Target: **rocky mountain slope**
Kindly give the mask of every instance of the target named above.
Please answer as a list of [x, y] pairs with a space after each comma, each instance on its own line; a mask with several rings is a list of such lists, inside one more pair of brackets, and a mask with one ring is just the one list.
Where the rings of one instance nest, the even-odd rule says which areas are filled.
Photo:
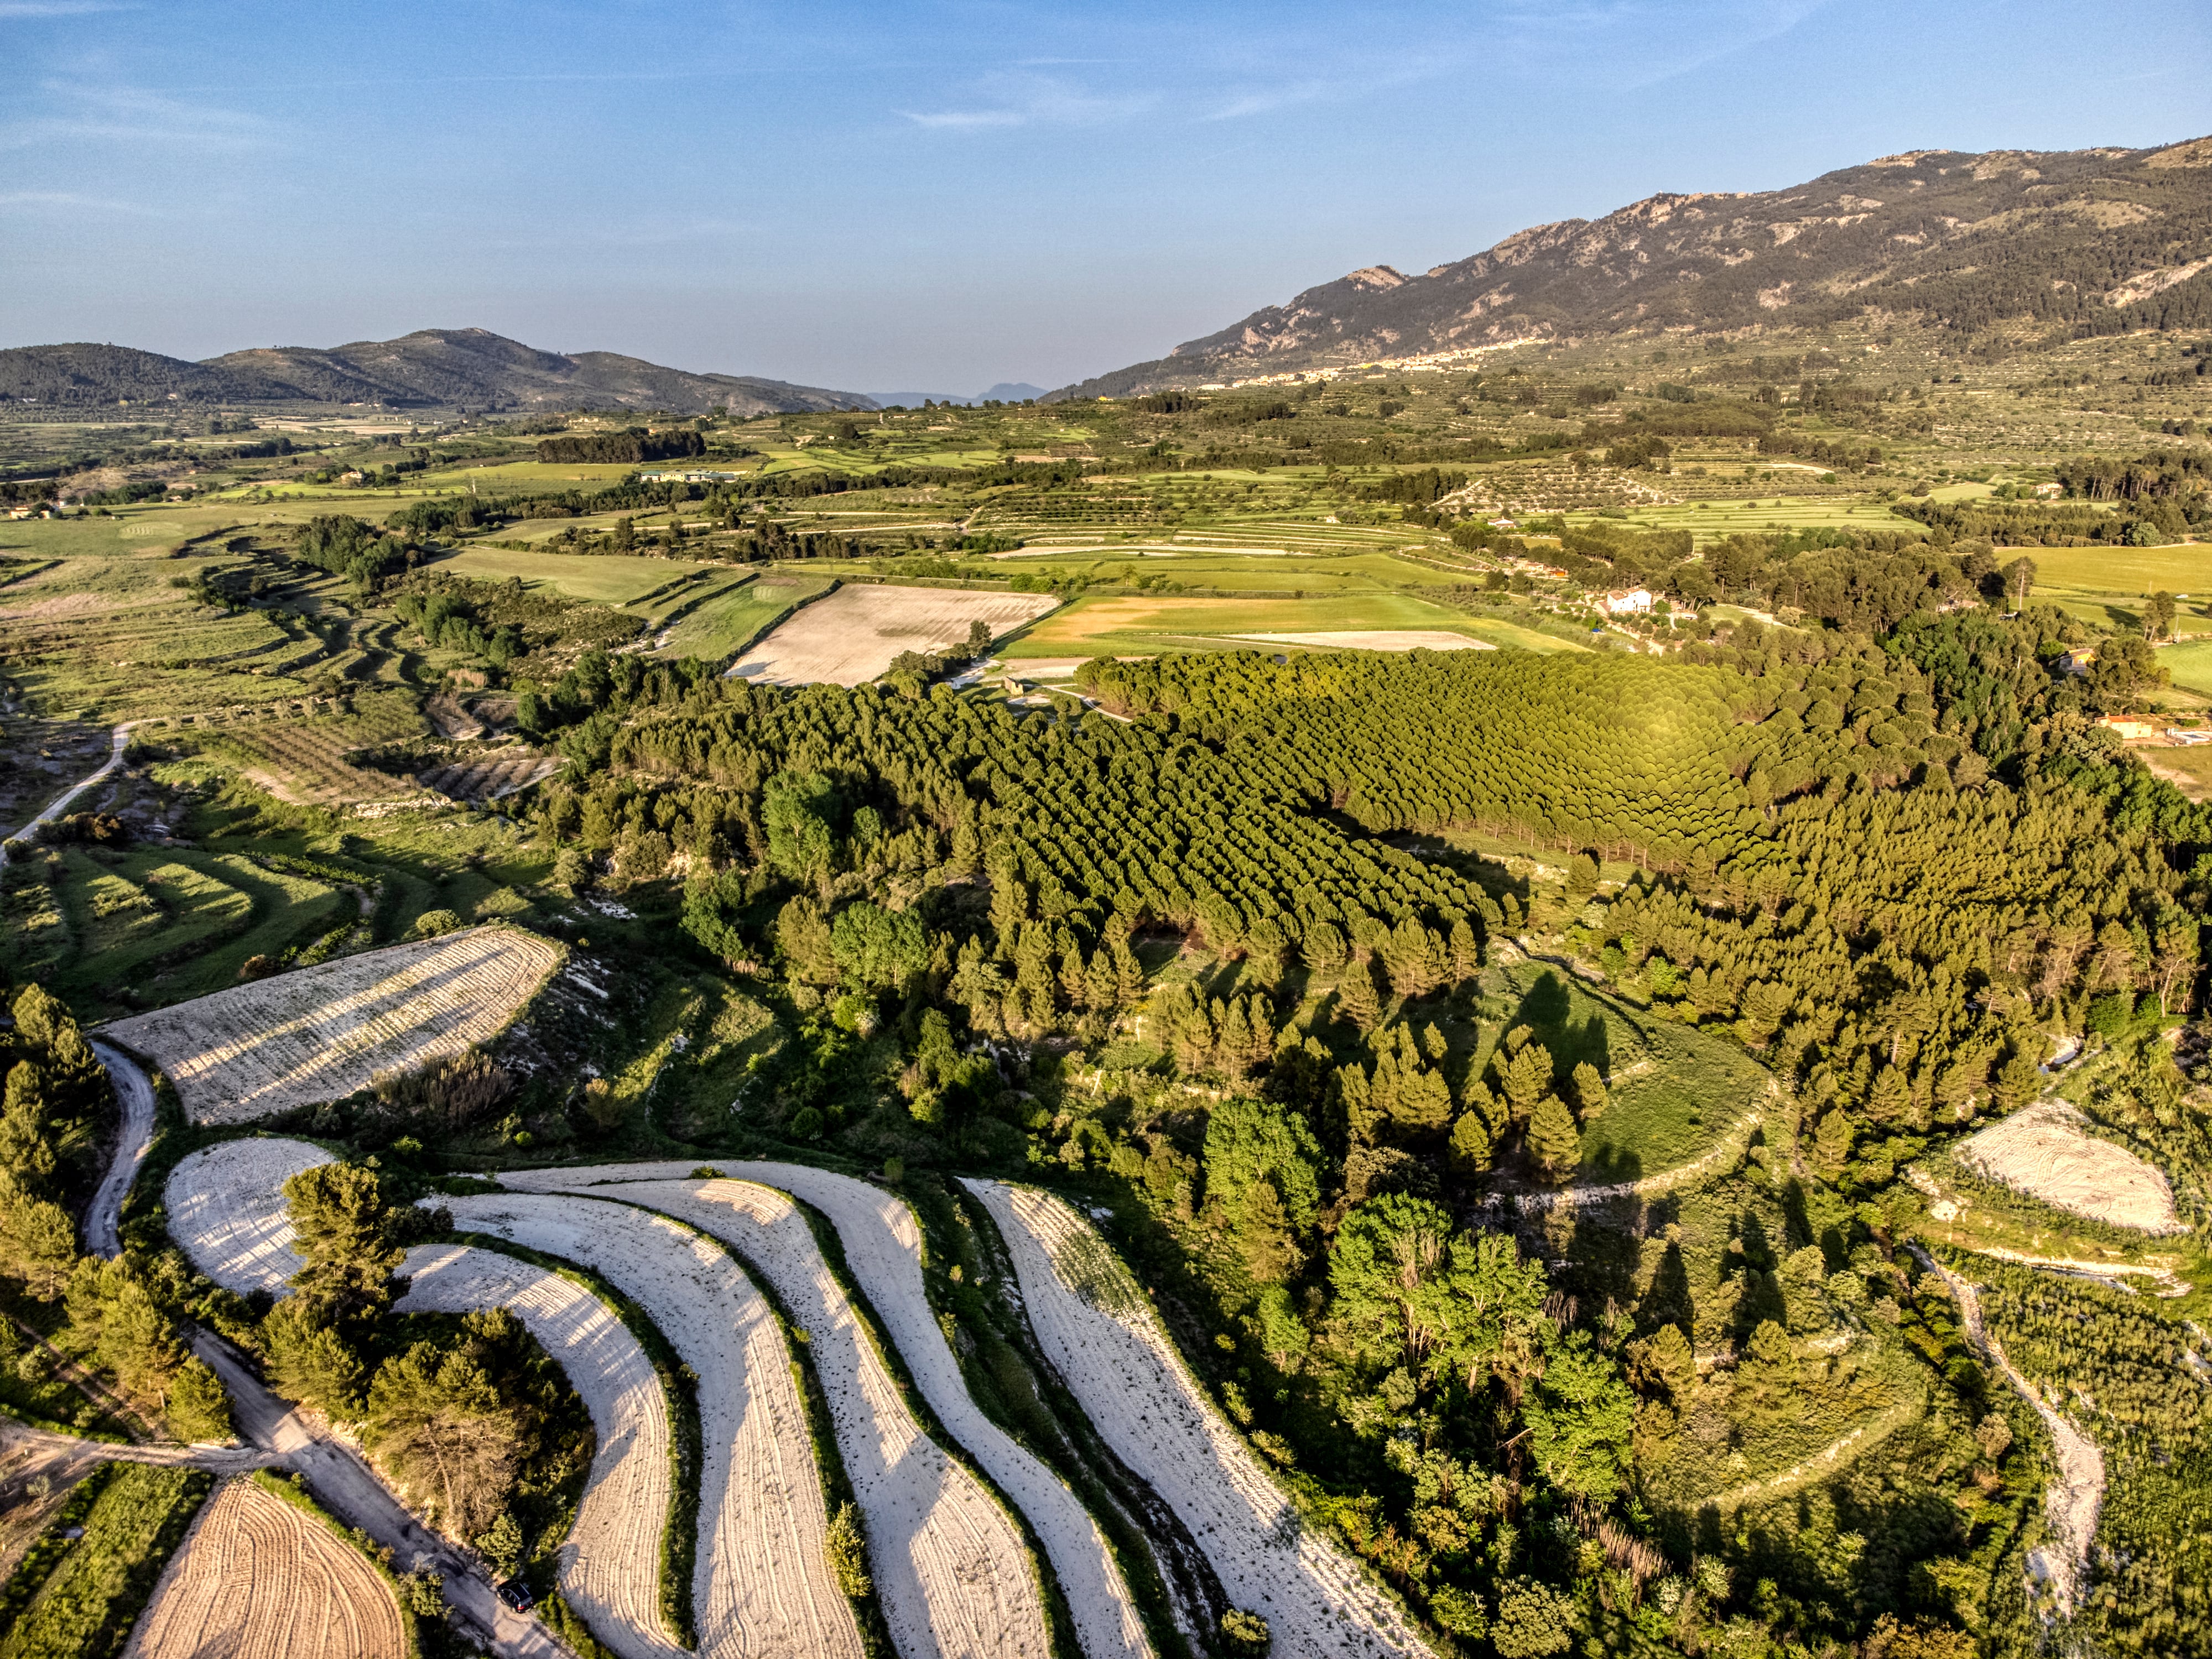
[[1657, 194], [1595, 221], [1570, 220], [1523, 230], [1481, 253], [1410, 276], [1383, 264], [1361, 269], [1146, 362], [1067, 388], [1055, 396], [1109, 395], [1530, 339], [1568, 339], [1683, 328], [1711, 333], [1827, 325], [1870, 317], [1920, 320], [1966, 333], [2014, 321], [2069, 334], [2212, 325], [2212, 137], [2156, 149], [1967, 154], [1934, 150], [1889, 156], [1777, 192]]
[[0, 399], [76, 405], [121, 403], [301, 403], [501, 410], [619, 407], [698, 414], [720, 409], [738, 415], [874, 407], [863, 395], [752, 377], [680, 371], [614, 353], [586, 352], [569, 356], [538, 349], [481, 329], [421, 331], [388, 342], [358, 342], [326, 349], [290, 347], [243, 349], [198, 363], [112, 345], [70, 344], [0, 350]]

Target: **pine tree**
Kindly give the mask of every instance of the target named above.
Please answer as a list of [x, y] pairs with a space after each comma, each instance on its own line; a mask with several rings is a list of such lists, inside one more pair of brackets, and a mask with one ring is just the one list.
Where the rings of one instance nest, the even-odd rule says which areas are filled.
[[1550, 1180], [1561, 1182], [1571, 1176], [1581, 1160], [1580, 1139], [1571, 1112], [1556, 1095], [1546, 1093], [1536, 1102], [1531, 1114], [1527, 1135], [1528, 1152]]
[[1588, 1061], [1581, 1061], [1575, 1067], [1572, 1082], [1578, 1117], [1585, 1126], [1602, 1115], [1609, 1103], [1609, 1097], [1605, 1085], [1595, 1066]]
[[1370, 969], [1365, 963], [1355, 962], [1347, 968], [1338, 986], [1338, 1001], [1340, 1010], [1364, 1033], [1372, 1031], [1379, 1023], [1382, 1012], [1381, 1001]]
[[1464, 1177], [1489, 1169], [1493, 1155], [1491, 1134], [1481, 1113], [1471, 1110], [1462, 1115], [1454, 1124], [1449, 1139], [1449, 1158], [1454, 1170]]

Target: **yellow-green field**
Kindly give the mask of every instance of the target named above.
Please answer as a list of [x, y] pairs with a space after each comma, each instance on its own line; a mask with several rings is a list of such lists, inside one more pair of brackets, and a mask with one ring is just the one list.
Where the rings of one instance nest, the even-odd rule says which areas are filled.
[[529, 587], [546, 586], [572, 598], [605, 605], [628, 605], [678, 580], [730, 574], [730, 566], [653, 557], [562, 554], [477, 544], [432, 562], [425, 568], [480, 581], [501, 582], [518, 577]]
[[2157, 661], [2170, 671], [2174, 684], [2212, 697], [2212, 634], [2159, 649]]
[[[1892, 512], [1888, 505], [1866, 497], [1840, 495], [1833, 497], [1757, 495], [1747, 500], [1696, 499], [1677, 504], [1646, 506], [1627, 510], [1625, 517], [1587, 513], [1568, 514], [1568, 522], [1577, 526], [1595, 522], [1636, 529], [1686, 530], [1699, 542], [1717, 539], [1733, 533], [1818, 528], [1854, 528], [1917, 536], [1923, 533], [1922, 526]], [[1676, 490], [1693, 487], [1698, 481], [1676, 478], [1668, 482]]]
[[1308, 599], [1200, 598], [1180, 595], [1103, 595], [1084, 598], [1042, 619], [1004, 649], [1010, 659], [1098, 654], [1136, 654], [1247, 643], [1230, 637], [1249, 634], [1311, 633], [1335, 630], [1422, 629], [1447, 631], [1497, 644], [1546, 651], [1571, 650], [1577, 647], [1527, 629], [1468, 615], [1407, 595], [1372, 591]]

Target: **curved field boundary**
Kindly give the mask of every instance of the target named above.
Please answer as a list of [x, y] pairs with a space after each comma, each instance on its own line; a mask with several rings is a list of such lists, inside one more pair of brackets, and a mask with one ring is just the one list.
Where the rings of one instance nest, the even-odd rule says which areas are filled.
[[114, 1023], [106, 1033], [159, 1066], [172, 1081], [191, 1121], [202, 1124], [243, 1122], [307, 1105], [343, 1098], [368, 1086], [379, 1073], [447, 1056], [497, 1035], [541, 988], [564, 958], [562, 946], [521, 928], [489, 925], [292, 971]]
[[227, 1480], [202, 1510], [160, 1582], [125, 1652], [126, 1659], [156, 1659], [181, 1655], [270, 1656], [313, 1654], [319, 1659], [403, 1659], [410, 1646], [398, 1603], [368, 1560], [308, 1516], [246, 1478]]
[[608, 1190], [623, 1200], [675, 1217], [729, 1244], [761, 1272], [804, 1329], [827, 1400], [841, 1457], [866, 1522], [872, 1573], [894, 1643], [902, 1653], [938, 1652], [1041, 1659], [1049, 1651], [1044, 1612], [1021, 1534], [982, 1486], [925, 1435], [820, 1253], [805, 1218], [783, 1193], [742, 1180], [681, 1180], [635, 1182]]
[[670, 1421], [664, 1394], [653, 1366], [636, 1339], [595, 1296], [559, 1274], [488, 1250], [438, 1243], [412, 1249], [400, 1269], [411, 1284], [394, 1310], [461, 1312], [499, 1306], [514, 1314], [564, 1371], [592, 1415], [599, 1442], [574, 1525], [558, 1555], [562, 1595], [596, 1635], [625, 1659], [664, 1659], [684, 1651], [663, 1632], [659, 1604], [659, 1544], [670, 1512], [672, 1490]]
[[306, 1264], [290, 1247], [295, 1236], [283, 1190], [291, 1175], [334, 1161], [331, 1154], [307, 1142], [289, 1139], [252, 1137], [221, 1143], [186, 1155], [172, 1170], [162, 1191], [169, 1231], [196, 1268], [222, 1288], [244, 1295], [262, 1289], [280, 1298], [289, 1293], [289, 1280]]
[[574, 1197], [511, 1193], [444, 1200], [457, 1224], [580, 1262], [597, 1272], [643, 1309], [696, 1376], [704, 1444], [698, 1555], [693, 1579], [699, 1654], [705, 1656], [787, 1653], [814, 1659], [865, 1659], [860, 1634], [852, 1608], [830, 1573], [826, 1556], [827, 1515], [788, 1352], [764, 1299], [727, 1253], [673, 1220], [619, 1203]]
[[[1034, 1528], [1060, 1582], [1084, 1653], [1091, 1659], [1148, 1659], [1152, 1651], [1133, 1600], [1096, 1522], [1066, 1482], [1012, 1438], [975, 1406], [927, 1299], [922, 1275], [922, 1233], [915, 1215], [901, 1200], [863, 1181], [836, 1172], [776, 1162], [747, 1162], [732, 1167], [741, 1178], [787, 1192], [821, 1212], [835, 1228], [848, 1270], [945, 1434], [982, 1469]], [[665, 1180], [688, 1176], [690, 1167], [669, 1162], [510, 1174], [501, 1177], [507, 1185], [531, 1190], [577, 1189], [598, 1184]]]
[[1278, 1656], [1426, 1655], [1431, 1651], [1401, 1608], [1366, 1577], [1358, 1563], [1307, 1527], [1253, 1454], [1213, 1407], [1112, 1249], [1057, 1198], [986, 1179], [963, 1178], [963, 1184], [983, 1203], [1006, 1241], [1030, 1322], [1045, 1352], [1111, 1449], [1164, 1498], [1194, 1534], [1233, 1602], [1267, 1619]]
[[2030, 1573], [2051, 1583], [2062, 1613], [2071, 1614], [2086, 1568], [2107, 1481], [2102, 1449], [2062, 1413], [2058, 1413], [2012, 1364], [1999, 1344], [1986, 1332], [1977, 1290], [1916, 1243], [1907, 1246], [1923, 1266], [1941, 1277], [1957, 1301], [1966, 1336], [2039, 1416], [2053, 1441], [2058, 1465], [2046, 1490], [2045, 1509], [2054, 1542], [2029, 1552]]

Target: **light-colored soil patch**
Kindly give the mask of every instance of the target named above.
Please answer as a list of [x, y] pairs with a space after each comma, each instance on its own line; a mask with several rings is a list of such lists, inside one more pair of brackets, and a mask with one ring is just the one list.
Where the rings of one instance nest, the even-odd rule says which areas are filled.
[[1425, 1655], [1429, 1651], [1401, 1608], [1338, 1548], [1309, 1529], [1193, 1377], [1127, 1270], [1101, 1238], [1057, 1198], [987, 1180], [966, 1179], [964, 1184], [985, 1203], [1007, 1243], [1031, 1324], [1046, 1354], [1104, 1440], [1173, 1510], [1197, 1540], [1232, 1602], [1267, 1620], [1277, 1656]]
[[1496, 649], [1491, 643], [1443, 630], [1414, 629], [1376, 629], [1290, 633], [1255, 633], [1233, 635], [1237, 639], [1265, 643], [1282, 643], [1327, 648], [1366, 649], [1382, 651]]
[[189, 1115], [198, 1124], [245, 1122], [301, 1106], [342, 1098], [368, 1086], [379, 1073], [449, 1055], [497, 1034], [538, 990], [562, 959], [557, 945], [520, 928], [477, 927], [293, 971], [118, 1022], [105, 1033], [157, 1063], [173, 1083]]
[[163, 1189], [169, 1232], [198, 1270], [224, 1289], [243, 1295], [261, 1289], [280, 1297], [289, 1293], [289, 1281], [305, 1264], [290, 1247], [295, 1236], [283, 1188], [291, 1175], [333, 1161], [331, 1154], [305, 1141], [255, 1137], [225, 1142], [190, 1154], [175, 1165]]
[[659, 1547], [672, 1501], [671, 1433], [665, 1396], [646, 1353], [618, 1317], [594, 1296], [567, 1278], [493, 1251], [453, 1245], [425, 1245], [411, 1250], [401, 1268], [411, 1285], [396, 1310], [463, 1312], [498, 1306], [514, 1314], [565, 1373], [591, 1414], [599, 1442], [574, 1526], [558, 1556], [562, 1595], [599, 1638], [626, 1659], [667, 1659], [681, 1651], [663, 1626], [659, 1609]]
[[2163, 1173], [2121, 1147], [2085, 1132], [2083, 1115], [2061, 1101], [2044, 1101], [2025, 1109], [1969, 1138], [1955, 1150], [1960, 1163], [1974, 1172], [2075, 1215], [2155, 1235], [2185, 1231], [2178, 1218], [2169, 1183]]
[[769, 1306], [743, 1272], [717, 1245], [668, 1219], [623, 1205], [568, 1196], [514, 1193], [444, 1200], [460, 1227], [495, 1235], [592, 1267], [640, 1305], [698, 1377], [698, 1401], [704, 1444], [694, 1604], [702, 1659], [769, 1655], [863, 1659], [858, 1625], [827, 1564], [825, 1505], [787, 1350]]
[[[939, 1423], [1024, 1515], [1052, 1562], [1087, 1659], [1146, 1656], [1152, 1651], [1130, 1594], [1095, 1522], [1063, 1481], [981, 1413], [973, 1400], [930, 1306], [922, 1282], [920, 1226], [904, 1202], [867, 1182], [830, 1171], [770, 1161], [723, 1165], [747, 1180], [789, 1192], [823, 1212], [836, 1231], [849, 1268]], [[541, 1191], [557, 1184], [637, 1182], [687, 1176], [690, 1164], [645, 1164], [507, 1176], [507, 1184]], [[613, 1187], [610, 1196], [636, 1197], [633, 1188]]]
[[241, 1476], [226, 1481], [203, 1509], [163, 1575], [125, 1652], [132, 1659], [400, 1659], [408, 1650], [400, 1617], [391, 1591], [360, 1553], [318, 1521]]
[[1057, 602], [1049, 595], [988, 592], [874, 586], [848, 586], [798, 612], [742, 654], [730, 673], [760, 684], [793, 684], [823, 683], [853, 686], [877, 678], [904, 652], [927, 653], [966, 641], [973, 622], [982, 620], [997, 637], [1051, 611]]
[[924, 1433], [823, 1261], [805, 1220], [785, 1194], [746, 1181], [684, 1179], [628, 1183], [608, 1193], [672, 1215], [732, 1245], [767, 1279], [798, 1323], [808, 1332], [814, 1365], [826, 1395], [840, 1451], [866, 1522], [872, 1575], [898, 1651], [1044, 1659], [1049, 1644], [1035, 1576], [1018, 1530], [972, 1474], [955, 1463]]

